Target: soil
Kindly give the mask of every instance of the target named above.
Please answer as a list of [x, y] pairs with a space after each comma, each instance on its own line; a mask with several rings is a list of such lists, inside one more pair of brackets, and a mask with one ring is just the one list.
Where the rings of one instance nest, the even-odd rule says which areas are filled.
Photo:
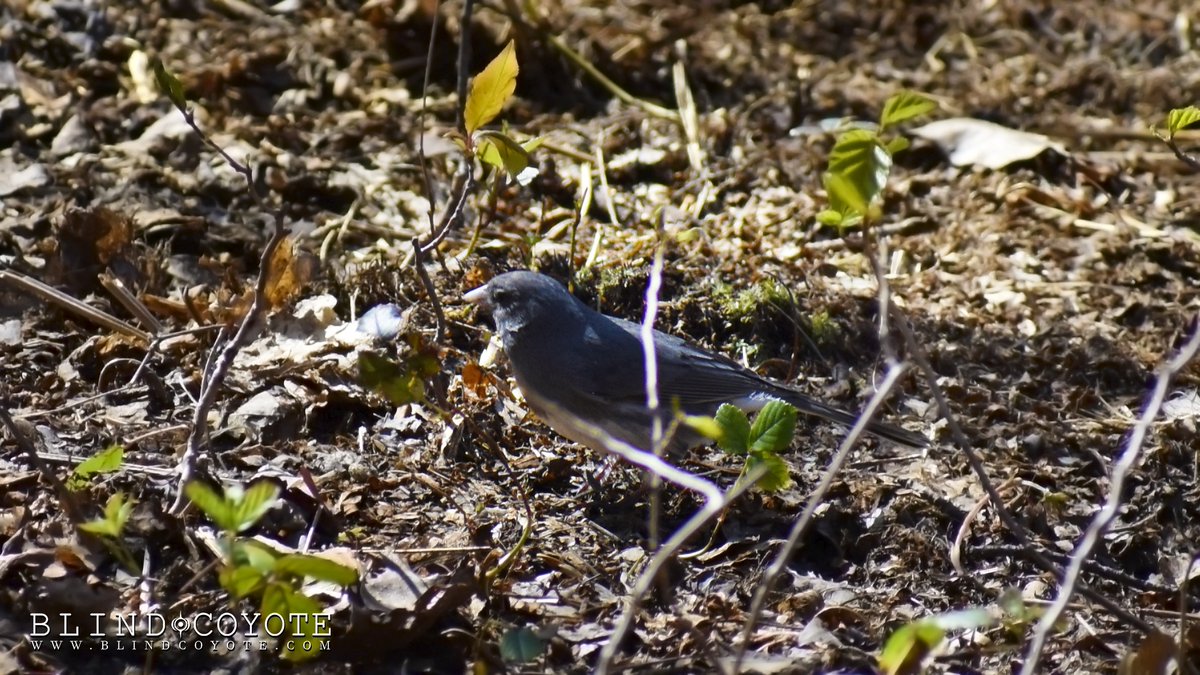
[[[1198, 175], [1150, 131], [1200, 90], [1193, 12], [1161, 0], [1095, 3], [701, 2], [546, 0], [535, 17], [506, 2], [480, 3], [469, 24], [467, 73], [479, 73], [511, 38], [521, 67], [515, 94], [493, 126], [543, 143], [531, 153], [539, 175], [527, 185], [479, 179], [445, 238], [414, 264], [413, 248], [452, 207], [464, 156], [446, 135], [457, 126], [462, 3], [397, 0], [254, 3], [13, 1], [0, 8], [0, 320], [0, 405], [13, 419], [0, 430], [0, 672], [467, 672], [585, 672], [593, 669], [654, 550], [647, 516], [658, 493], [664, 539], [704, 505], [701, 496], [669, 485], [656, 492], [637, 469], [562, 439], [528, 412], [482, 314], [460, 296], [502, 270], [534, 268], [571, 283], [580, 299], [607, 313], [640, 321], [656, 243], [665, 257], [658, 325], [850, 411], [864, 408], [896, 354], [908, 367], [881, 416], [932, 439], [922, 450], [865, 438], [854, 447], [768, 597], [740, 667], [749, 672], [876, 672], [888, 637], [917, 620], [980, 607], [988, 616], [913, 657], [902, 672], [1011, 672], [1027, 659], [1038, 615], [1059, 593], [1061, 574], [1038, 565], [1037, 551], [1061, 570], [1111, 492], [1118, 458], [1139, 453], [1116, 496], [1118, 515], [1082, 568], [1091, 597], [1076, 594], [1040, 658], [1044, 672], [1111, 672], [1136, 657], [1134, 672], [1162, 672], [1181, 618], [1200, 598], [1188, 583], [1200, 530], [1195, 364], [1170, 371], [1170, 397], [1141, 440], [1133, 431], [1166, 364], [1195, 330], [1200, 265]], [[282, 499], [246, 532], [277, 552], [320, 554], [357, 570], [354, 584], [303, 583], [303, 595], [329, 610], [329, 649], [296, 666], [281, 658], [276, 644], [189, 650], [197, 625], [170, 648], [119, 650], [115, 616], [256, 612], [257, 600], [232, 600], [217, 574], [224, 540], [199, 508], [174, 509], [204, 373], [249, 310], [266, 245], [278, 221], [290, 234], [271, 264], [270, 309], [232, 363], [208, 415], [198, 474], [215, 485], [276, 484]], [[804, 419], [785, 461], [793, 484], [780, 492], [747, 491], [691, 539], [646, 598], [614, 664], [635, 671], [712, 672], [731, 667], [755, 592], [832, 460], [846, 430]], [[925, 93], [938, 109], [894, 132], [913, 143], [897, 155], [874, 229], [891, 297], [916, 337], [880, 333], [880, 287], [861, 228], [839, 231], [818, 223], [835, 120], [876, 120], [887, 98], [905, 89]], [[909, 131], [933, 119], [972, 118], [1044, 136], [1048, 150], [993, 166], [955, 165], [943, 147]], [[679, 459], [681, 466], [727, 490], [738, 480], [740, 460], [709, 446]], [[88, 620], [103, 618], [81, 648], [38, 642], [37, 616]], [[117, 539], [81, 533], [74, 522], [99, 518], [115, 493], [134, 501]], [[180, 80], [196, 130], [155, 86], [153, 57]], [[351, 330], [366, 309], [392, 304], [386, 340]], [[678, 110], [679, 68], [696, 111], [696, 131], [642, 103]], [[125, 453], [117, 469], [81, 477], [76, 466], [114, 445]], [[623, 101], [564, 54], [557, 40], [632, 97]], [[1185, 630], [1180, 662], [1199, 667], [1200, 635]], [[400, 368], [373, 381], [362, 373], [364, 353]], [[984, 490], [982, 470], [1016, 521], [1006, 524]], [[25, 278], [57, 288], [58, 300], [30, 291]], [[218, 150], [251, 167], [249, 185]], [[116, 325], [87, 317], [85, 305], [117, 319]], [[940, 409], [924, 359], [949, 407]]]

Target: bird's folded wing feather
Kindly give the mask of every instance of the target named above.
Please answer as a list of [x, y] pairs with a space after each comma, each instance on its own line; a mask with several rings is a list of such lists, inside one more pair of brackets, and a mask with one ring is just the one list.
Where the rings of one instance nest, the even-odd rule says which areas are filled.
[[[686, 411], [717, 407], [721, 402], [732, 402], [757, 392], [769, 393], [778, 387], [732, 361], [721, 356], [702, 351], [681, 338], [655, 331], [655, 339], [659, 396], [665, 407], [675, 401]], [[645, 399], [644, 371], [640, 335], [640, 324], [614, 318], [611, 322], [625, 334], [620, 341], [626, 344], [627, 351], [636, 348], [639, 378], [626, 378], [620, 383], [616, 377], [609, 377], [602, 384], [612, 392], [614, 399]]]

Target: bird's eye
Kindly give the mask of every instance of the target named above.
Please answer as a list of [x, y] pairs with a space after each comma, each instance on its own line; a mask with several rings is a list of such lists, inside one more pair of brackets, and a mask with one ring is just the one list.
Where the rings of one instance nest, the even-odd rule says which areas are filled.
[[491, 297], [493, 304], [500, 305], [506, 304], [512, 300], [513, 294], [509, 289], [498, 288], [492, 291]]

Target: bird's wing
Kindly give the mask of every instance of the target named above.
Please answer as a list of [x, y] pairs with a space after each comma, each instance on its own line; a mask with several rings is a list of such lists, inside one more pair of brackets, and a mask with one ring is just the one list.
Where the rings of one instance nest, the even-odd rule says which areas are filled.
[[[678, 405], [685, 413], [713, 415], [722, 403], [730, 403], [745, 410], [758, 409], [769, 400], [778, 399], [790, 404], [803, 414], [816, 416], [847, 426], [853, 425], [859, 416], [812, 398], [797, 390], [773, 382], [725, 357], [703, 350], [680, 338], [656, 331], [654, 335], [658, 368], [659, 397], [664, 406]], [[601, 382], [609, 393], [609, 400], [632, 404], [645, 400], [644, 368], [640, 364], [637, 368], [638, 377], [601, 377]], [[611, 319], [609, 343], [623, 343], [626, 362], [641, 363], [643, 359], [640, 338], [640, 325], [620, 319]], [[923, 436], [880, 421], [872, 421], [866, 426], [869, 432], [902, 444], [922, 448], [928, 443]]]
[[[779, 387], [749, 370], [722, 356], [705, 351], [685, 340], [656, 330], [654, 335], [658, 375], [659, 395], [665, 406], [676, 400], [684, 411], [691, 413], [712, 413], [722, 402], [733, 402], [756, 393], [770, 393]], [[639, 361], [641, 361], [640, 324], [613, 318], [613, 323], [625, 333], [627, 340], [632, 339], [637, 348]], [[639, 366], [638, 373], [643, 374], [633, 391], [622, 392], [626, 396], [645, 398], [644, 369]]]

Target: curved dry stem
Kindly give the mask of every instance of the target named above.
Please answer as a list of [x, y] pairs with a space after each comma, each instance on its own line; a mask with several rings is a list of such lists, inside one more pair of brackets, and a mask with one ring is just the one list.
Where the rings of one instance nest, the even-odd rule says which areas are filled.
[[780, 576], [786, 571], [788, 561], [811, 523], [816, 510], [823, 501], [838, 474], [848, 458], [851, 450], [862, 436], [866, 428], [886, 399], [906, 368], [904, 363], [892, 362], [882, 383], [840, 445], [815, 490], [806, 502], [804, 510], [791, 529], [788, 537], [775, 556], [757, 587], [741, 635], [741, 641], [736, 649], [733, 670], [737, 672], [756, 625], [765, 606], [767, 596]]
[[[658, 298], [661, 287], [664, 245], [661, 239], [661, 225], [659, 229], [660, 240], [656, 248], [645, 296], [646, 305], [639, 335], [643, 353], [645, 380], [644, 385], [647, 406], [651, 419], [651, 449], [656, 456], [663, 457], [665, 448], [663, 423], [657, 413], [660, 408], [658, 388], [658, 368], [654, 338], [654, 324], [658, 309]], [[659, 525], [661, 502], [661, 481], [654, 475], [651, 480], [650, 508], [648, 528], [649, 536], [649, 548], [656, 549], [659, 541]]]
[[1176, 355], [1159, 368], [1154, 387], [1141, 416], [1131, 433], [1125, 449], [1113, 467], [1108, 493], [1103, 505], [1093, 518], [1071, 558], [1062, 578], [1059, 591], [1054, 601], [1038, 621], [1021, 671], [1022, 675], [1031, 675], [1036, 671], [1047, 637], [1061, 617], [1080, 582], [1080, 577], [1084, 564], [1118, 515], [1122, 502], [1125, 481], [1132, 470], [1136, 468], [1151, 425], [1158, 416], [1173, 379], [1196, 355], [1200, 347], [1200, 316], [1193, 320], [1192, 334]]

